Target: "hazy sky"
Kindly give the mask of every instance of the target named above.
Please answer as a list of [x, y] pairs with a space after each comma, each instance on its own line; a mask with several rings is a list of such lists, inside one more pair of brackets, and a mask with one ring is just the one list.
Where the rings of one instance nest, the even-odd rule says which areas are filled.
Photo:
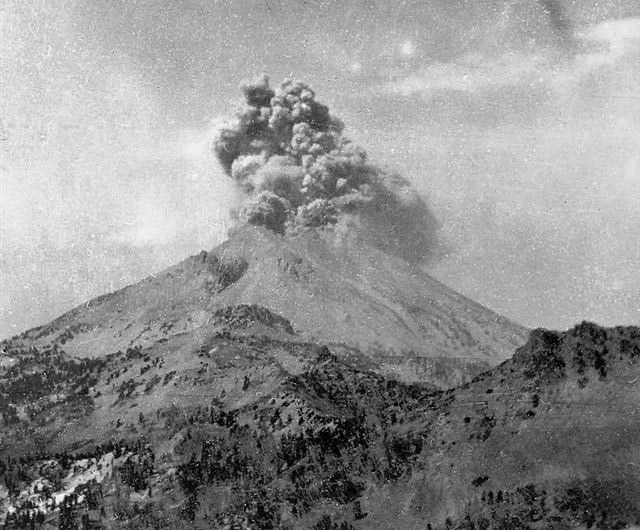
[[207, 148], [216, 128], [239, 102], [238, 84], [265, 71], [276, 82], [288, 75], [306, 80], [347, 125], [346, 133], [367, 149], [371, 159], [397, 169], [413, 182], [440, 220], [444, 252], [428, 269], [450, 286], [527, 326], [565, 327], [585, 318], [607, 324], [640, 323], [640, 6], [636, 0], [526, 0], [418, 0], [414, 1], [364, 0], [194, 0], [88, 1], [5, 0], [2, 4], [1, 141], [1, 337], [47, 321], [88, 298], [125, 285], [223, 240], [229, 224], [228, 209], [239, 200], [231, 182], [223, 175]]

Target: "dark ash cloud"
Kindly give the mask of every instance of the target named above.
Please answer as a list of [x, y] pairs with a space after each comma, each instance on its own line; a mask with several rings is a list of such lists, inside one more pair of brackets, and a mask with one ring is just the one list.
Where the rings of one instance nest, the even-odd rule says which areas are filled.
[[294, 233], [307, 229], [330, 226], [346, 220], [351, 228], [357, 227], [373, 244], [412, 262], [422, 261], [431, 253], [436, 241], [436, 221], [425, 203], [406, 180], [369, 162], [367, 153], [342, 135], [344, 124], [332, 115], [327, 107], [317, 101], [314, 91], [303, 82], [286, 80], [275, 89], [271, 89], [267, 75], [246, 84], [242, 88], [246, 104], [233, 125], [220, 131], [214, 146], [215, 152], [227, 175], [233, 178], [247, 199], [240, 216], [252, 224], [263, 226], [279, 234]]

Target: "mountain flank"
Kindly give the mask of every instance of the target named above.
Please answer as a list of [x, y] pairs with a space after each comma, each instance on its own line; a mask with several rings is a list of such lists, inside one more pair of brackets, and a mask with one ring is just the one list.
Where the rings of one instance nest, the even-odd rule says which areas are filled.
[[0, 389], [3, 396], [0, 488], [6, 528], [58, 527], [119, 528], [312, 528], [316, 529], [403, 528], [627, 528], [640, 523], [640, 473], [634, 464], [640, 456], [640, 423], [631, 421], [640, 406], [640, 328], [603, 328], [587, 322], [563, 333], [537, 329], [512, 358], [447, 391], [422, 383], [403, 383], [365, 367], [369, 357], [361, 353], [360, 364], [344, 361], [332, 349], [306, 341], [283, 318], [257, 306], [235, 306], [219, 312], [215, 327], [174, 334], [164, 341], [96, 358], [72, 358], [57, 346], [45, 351], [8, 346], [4, 358]]
[[70, 356], [96, 358], [127, 348], [147, 347], [176, 335], [216, 327], [216, 312], [237, 305], [259, 305], [287, 319], [298, 334], [308, 340], [342, 347], [345, 356], [351, 347], [368, 356], [381, 372], [408, 381], [430, 381], [441, 386], [454, 384], [507, 358], [526, 339], [525, 329], [453, 291], [406, 261], [392, 256], [334, 228], [310, 230], [297, 237], [283, 237], [261, 227], [244, 225], [212, 252], [203, 252], [136, 284], [87, 302], [47, 325], [29, 331], [4, 343], [13, 347], [62, 348]]

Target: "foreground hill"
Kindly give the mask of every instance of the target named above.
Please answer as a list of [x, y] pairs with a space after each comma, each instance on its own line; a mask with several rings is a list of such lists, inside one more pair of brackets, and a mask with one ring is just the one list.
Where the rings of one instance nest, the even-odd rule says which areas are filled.
[[259, 305], [289, 320], [295, 331], [308, 340], [343, 346], [341, 355], [347, 356], [353, 347], [366, 354], [379, 372], [393, 375], [407, 381], [429, 380], [444, 386], [459, 382], [507, 358], [526, 339], [524, 329], [450, 289], [407, 262], [365, 244], [355, 234], [340, 235], [339, 227], [307, 231], [301, 236], [279, 236], [266, 229], [245, 225], [212, 252], [202, 252], [163, 272], [111, 294], [94, 299], [44, 326], [34, 329], [3, 343], [6, 348], [37, 348], [41, 350], [57, 346], [73, 357], [96, 358], [129, 348], [146, 347], [179, 335], [198, 337], [210, 327], [216, 311], [234, 305]]
[[57, 347], [50, 350], [9, 348], [3, 359], [0, 383], [2, 414], [0, 429], [0, 499], [6, 527], [83, 528], [288, 528], [292, 529], [439, 528], [627, 528], [640, 523], [640, 422], [632, 421], [640, 409], [640, 328], [603, 328], [586, 322], [565, 333], [536, 330], [511, 359], [446, 392], [424, 384], [405, 384], [367, 369], [368, 357], [353, 350], [348, 363], [336, 355], [340, 349], [320, 347], [297, 335], [287, 320], [257, 306], [235, 306], [215, 312], [209, 327], [176, 334], [153, 344], [92, 359], [73, 358]]

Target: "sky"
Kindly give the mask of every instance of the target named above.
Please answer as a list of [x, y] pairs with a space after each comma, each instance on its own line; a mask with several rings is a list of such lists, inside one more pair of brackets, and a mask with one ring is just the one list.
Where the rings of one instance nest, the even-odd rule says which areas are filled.
[[240, 106], [239, 83], [266, 72], [275, 83], [288, 76], [306, 81], [346, 125], [345, 134], [364, 147], [373, 161], [398, 171], [411, 181], [439, 220], [441, 249], [424, 264], [425, 270], [460, 292], [528, 327], [565, 328], [585, 319], [607, 324], [640, 324], [640, 6], [636, 0], [409, 0], [392, 2], [385, 0], [113, 0], [4, 0], [1, 10], [0, 147], [0, 338], [43, 323], [94, 296], [122, 287], [222, 241], [231, 225], [229, 210], [239, 203], [239, 193], [217, 164], [209, 148], [217, 130]]

